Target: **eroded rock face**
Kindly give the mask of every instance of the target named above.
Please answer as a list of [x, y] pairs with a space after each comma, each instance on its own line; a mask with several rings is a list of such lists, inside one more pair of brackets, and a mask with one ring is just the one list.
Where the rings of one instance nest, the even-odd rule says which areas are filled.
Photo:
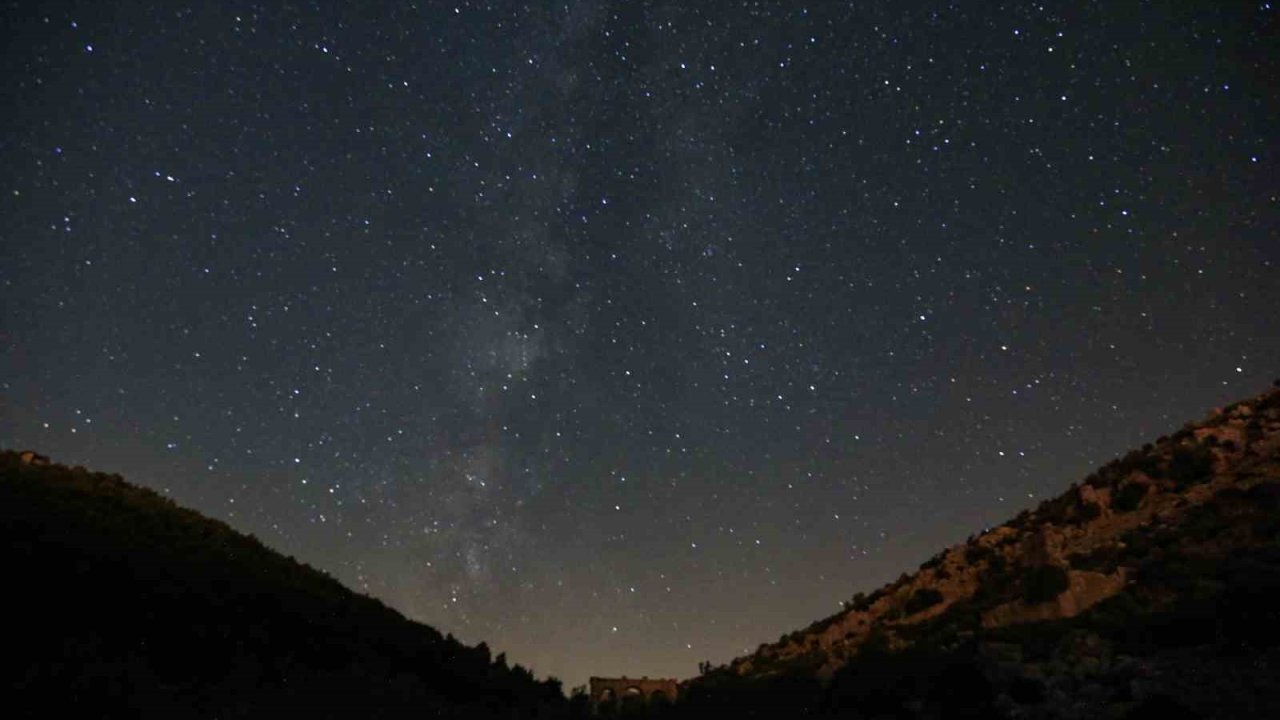
[[26, 466], [48, 466], [51, 462], [48, 456], [41, 455], [33, 451], [28, 450], [20, 452], [20, 464]]
[[1116, 594], [1125, 586], [1127, 580], [1126, 571], [1122, 568], [1110, 575], [1088, 571], [1068, 571], [1069, 587], [1053, 600], [1032, 605], [1018, 600], [995, 607], [982, 615], [982, 626], [987, 629], [1009, 625], [1074, 617], [1100, 602]]
[[[914, 627], [940, 619], [950, 630], [963, 626], [962, 634], [1024, 623], [1069, 619], [1126, 590], [1135, 560], [1127, 551], [1129, 534], [1176, 533], [1186, 517], [1226, 488], [1247, 488], [1261, 477], [1274, 477], [1280, 470], [1280, 390], [1273, 390], [1253, 401], [1233, 405], [1109, 463], [1058, 496], [929, 559], [916, 571], [866, 596], [816, 626], [760, 648], [756, 654], [735, 660], [730, 667], [739, 674], [776, 673], [786, 662], [816, 652], [827, 656], [818, 673], [824, 679], [860, 652], [861, 645], [871, 636], [891, 649], [911, 646]], [[1066, 569], [1067, 589], [1049, 601], [1028, 604], [1023, 598], [1026, 573], [1041, 565]], [[924, 590], [936, 596], [932, 604], [911, 603], [911, 599]]]
[[1036, 528], [1023, 536], [1020, 544], [1019, 553], [1026, 564], [1033, 565], [1064, 564], [1064, 555], [1063, 546], [1064, 536], [1061, 530], [1051, 525], [1047, 525]]
[[1097, 506], [1099, 510], [1102, 514], [1109, 514], [1110, 510], [1111, 492], [1109, 488], [1099, 489], [1087, 484], [1078, 486], [1077, 492], [1078, 500], [1082, 507], [1093, 505]]

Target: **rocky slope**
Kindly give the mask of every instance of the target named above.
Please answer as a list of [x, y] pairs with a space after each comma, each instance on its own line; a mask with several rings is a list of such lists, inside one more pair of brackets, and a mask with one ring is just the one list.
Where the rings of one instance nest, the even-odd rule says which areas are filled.
[[[1104, 466], [1060, 496], [930, 559], [919, 570], [867, 595], [855, 595], [844, 610], [690, 682], [688, 695], [712, 697], [719, 690], [814, 683], [791, 700], [810, 704], [810, 712], [839, 711], [842, 696], [865, 698], [866, 678], [911, 657], [897, 681], [917, 689], [885, 702], [887, 713], [900, 716], [930, 716], [928, 697], [939, 689], [910, 672], [940, 658], [973, 674], [966, 687], [989, 687], [984, 707], [994, 714], [1036, 717], [1119, 717], [1151, 707], [1230, 717], [1246, 715], [1280, 695], [1280, 686], [1258, 670], [1275, 659], [1280, 597], [1280, 392], [1280, 388], [1231, 405]], [[1256, 679], [1254, 691], [1226, 693], [1237, 700], [1219, 698], [1221, 688]], [[1202, 664], [1212, 656], [1218, 669], [1233, 668], [1230, 684]], [[1197, 682], [1183, 682], [1193, 666]]]

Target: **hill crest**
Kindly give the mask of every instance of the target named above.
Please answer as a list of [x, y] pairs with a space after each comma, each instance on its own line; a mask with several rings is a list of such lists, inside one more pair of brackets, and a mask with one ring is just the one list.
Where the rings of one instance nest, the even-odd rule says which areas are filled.
[[1214, 559], [1274, 554], [1280, 530], [1280, 385], [1256, 397], [1234, 403], [1103, 466], [1067, 491], [1008, 521], [936, 554], [916, 570], [870, 593], [855, 595], [841, 611], [689, 681], [689, 688], [740, 687], [743, 681], [768, 682], [788, 678], [813, 678], [827, 685], [873, 656], [917, 653], [923, 646], [944, 654], [962, 647], [984, 648], [996, 639], [1055, 627], [1060, 631], [1093, 626], [1117, 612], [1131, 618], [1148, 618], [1186, 606], [1189, 594], [1160, 576], [1169, 564], [1202, 561], [1207, 580], [1188, 572], [1179, 581], [1195, 586], [1219, 584], [1203, 592], [1236, 592], [1229, 580], [1212, 580]]
[[536, 681], [529, 670], [491, 655], [484, 642], [472, 648], [428, 626], [413, 622], [375, 599], [352, 592], [323, 572], [272, 551], [256, 539], [117, 476], [51, 463], [37, 453], [0, 451], [0, 545], [11, 582], [25, 592], [10, 594], [12, 616], [24, 619], [6, 644], [25, 664], [9, 685], [13, 697], [37, 700], [42, 710], [96, 707], [104, 715], [163, 715], [167, 717], [256, 717], [267, 713], [389, 717], [561, 717], [571, 712], [558, 680]]

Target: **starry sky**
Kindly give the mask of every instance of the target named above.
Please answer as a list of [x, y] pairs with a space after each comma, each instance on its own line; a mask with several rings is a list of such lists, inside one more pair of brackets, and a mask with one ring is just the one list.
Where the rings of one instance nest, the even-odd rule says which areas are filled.
[[0, 444], [122, 475], [236, 527], [419, 620], [576, 685], [592, 674], [687, 677], [837, 610], [841, 601], [892, 579], [942, 548], [1058, 493], [1108, 458], [1271, 383], [1280, 360], [1280, 35], [1273, 3], [708, 2], [398, 3], [17, 2], [5, 2], [0, 163]]

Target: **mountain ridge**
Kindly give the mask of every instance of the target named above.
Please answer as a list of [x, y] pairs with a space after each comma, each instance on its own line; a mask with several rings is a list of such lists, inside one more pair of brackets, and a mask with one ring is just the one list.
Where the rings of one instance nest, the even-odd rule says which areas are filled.
[[[975, 702], [995, 715], [1069, 716], [1070, 695], [1081, 690], [1024, 658], [1020, 641], [1016, 664], [1028, 672], [1000, 672], [987, 646], [1025, 635], [1085, 633], [1097, 644], [1126, 649], [1125, 657], [1141, 657], [1147, 643], [1178, 643], [1162, 635], [1161, 623], [1198, 625], [1189, 608], [1214, 616], [1224, 607], [1245, 607], [1259, 615], [1260, 636], [1275, 640], [1280, 619], [1254, 601], [1253, 584], [1267, 597], [1280, 588], [1280, 380], [1276, 388], [1219, 409], [1109, 463], [1057, 497], [934, 555], [917, 569], [872, 592], [856, 594], [842, 610], [685, 682], [684, 694], [694, 707], [733, 707], [732, 693], [760, 698], [787, 698], [817, 714], [837, 711], [839, 693], [879, 697], [885, 713], [924, 717], [928, 691], [903, 693], [895, 706], [881, 689], [868, 688], [853, 675], [876, 671], [869, 664], [909, 656], [922, 667], [943, 657], [970, 672], [970, 685], [989, 687], [991, 697]], [[1092, 707], [1081, 717], [1122, 716], [1154, 697], [1177, 698], [1179, 689], [1148, 684], [1137, 700], [1128, 690], [1107, 707]], [[1257, 565], [1254, 578], [1224, 577], [1222, 569], [1246, 562]], [[1147, 628], [1143, 637], [1129, 637], [1113, 626], [1118, 617]], [[1042, 699], [1023, 707], [1010, 698], [1014, 684], [1026, 691], [1023, 696]], [[1233, 625], [1205, 646], [1240, 641]], [[1202, 698], [1183, 697], [1169, 702], [1194, 709]], [[908, 683], [906, 672], [885, 682]], [[1057, 690], [1056, 704], [1043, 699]]]
[[24, 671], [6, 680], [11, 696], [36, 701], [41, 711], [95, 707], [104, 714], [255, 717], [266, 712], [333, 717], [406, 717], [432, 713], [444, 717], [561, 717], [571, 712], [558, 680], [536, 681], [529, 670], [492, 656], [484, 642], [471, 648], [427, 625], [414, 622], [375, 599], [351, 591], [330, 576], [272, 550], [253, 537], [113, 475], [54, 464], [33, 453], [0, 451], [0, 542], [10, 577], [23, 592], [11, 594], [12, 616], [24, 619], [8, 642], [10, 650], [25, 659]]
[[[679, 703], [662, 711], [671, 717], [1006, 717], [1011, 718], [1280, 717], [1280, 475], [1280, 381], [1275, 389], [1229, 405], [1106, 464], [1053, 499], [943, 550], [894, 582], [851, 598], [842, 610], [681, 684]], [[528, 670], [407, 619], [377, 600], [352, 592], [327, 575], [121, 477], [53, 464], [36, 454], [0, 451], [0, 542], [12, 582], [10, 652], [26, 660], [22, 671], [6, 679], [11, 696], [41, 713], [94, 707], [100, 714], [177, 717], [256, 717], [265, 713], [325, 717], [582, 717], [588, 698], [565, 699], [558, 680], [536, 681]]]

